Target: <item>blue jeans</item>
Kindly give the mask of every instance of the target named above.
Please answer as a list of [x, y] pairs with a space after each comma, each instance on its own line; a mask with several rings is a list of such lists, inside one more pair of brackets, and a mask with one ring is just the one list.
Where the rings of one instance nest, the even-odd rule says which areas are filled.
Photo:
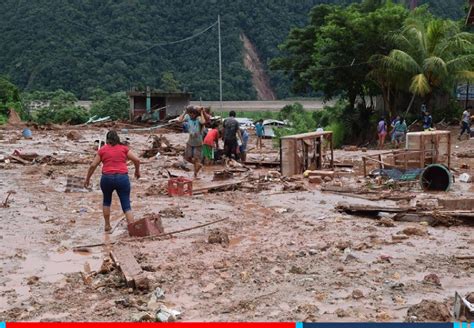
[[119, 197], [122, 209], [124, 213], [131, 210], [130, 199], [131, 184], [129, 179], [128, 174], [103, 174], [101, 178], [100, 185], [101, 189], [103, 193], [103, 206], [107, 207], [111, 207], [112, 198], [112, 194], [115, 189]]

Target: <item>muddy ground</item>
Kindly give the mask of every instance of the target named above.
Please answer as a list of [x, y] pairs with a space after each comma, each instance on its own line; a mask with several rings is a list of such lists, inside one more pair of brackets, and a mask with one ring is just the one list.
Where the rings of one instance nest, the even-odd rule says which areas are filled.
[[[148, 213], [161, 213], [165, 232], [174, 231], [223, 218], [228, 219], [219, 223], [158, 240], [129, 241], [116, 194], [112, 206], [113, 235], [104, 234], [101, 210], [100, 171], [94, 173], [92, 192], [65, 192], [67, 176], [84, 177], [94, 154], [95, 140], [105, 136], [107, 127], [82, 128], [78, 130], [81, 140], [69, 140], [66, 135], [72, 128], [45, 131], [33, 130], [33, 140], [21, 139], [21, 129], [6, 126], [0, 130], [0, 156], [8, 156], [16, 149], [64, 159], [63, 163], [24, 164], [0, 163], [0, 199], [2, 203], [8, 191], [13, 190], [8, 206], [0, 209], [0, 321], [123, 321], [152, 320], [160, 304], [181, 311], [181, 321], [404, 321], [410, 306], [425, 300], [439, 301], [451, 309], [455, 290], [463, 295], [474, 290], [474, 259], [457, 259], [455, 255], [472, 255], [474, 251], [474, 226], [430, 227], [423, 223], [394, 222], [392, 226], [381, 225], [379, 218], [354, 216], [337, 212], [334, 208], [339, 201], [357, 204], [371, 203], [361, 198], [324, 192], [301, 177], [284, 182], [268, 169], [256, 169], [235, 175], [234, 180], [249, 179], [244, 186], [235, 190], [205, 193], [189, 197], [170, 197], [162, 193], [168, 173], [192, 176], [174, 164], [182, 161], [181, 156], [161, 155], [142, 161], [142, 179], [132, 181], [132, 206], [137, 219]], [[115, 242], [129, 245], [151, 282], [150, 291], [135, 291], [127, 287], [117, 269], [107, 268], [96, 274], [113, 246], [92, 247], [83, 252], [72, 252], [74, 246]], [[427, 194], [415, 186], [408, 193], [420, 199], [445, 198], [474, 198], [473, 184], [455, 182], [452, 192]], [[337, 150], [334, 155], [337, 160], [355, 163], [356, 174], [338, 179], [339, 186], [354, 186], [358, 180], [362, 153]], [[136, 133], [128, 129], [131, 148], [139, 154], [150, 146], [147, 132]], [[264, 151], [251, 150], [249, 156], [254, 159], [275, 160], [279, 154], [266, 139]], [[464, 172], [473, 173], [474, 159], [453, 157], [456, 176]], [[211, 184], [213, 172], [223, 167], [206, 167], [202, 179], [195, 181], [195, 189]], [[187, 136], [169, 131], [158, 131], [166, 136], [173, 146], [182, 146]], [[453, 153], [472, 150], [474, 140], [459, 142], [453, 138]], [[228, 234], [229, 243], [209, 243], [208, 236], [217, 232]], [[164, 291], [164, 298], [155, 301], [153, 294], [157, 287]], [[416, 227], [417, 234], [401, 234], [406, 227]], [[435, 274], [440, 281], [425, 279], [428, 274]], [[384, 201], [388, 205], [397, 205], [392, 201]]]

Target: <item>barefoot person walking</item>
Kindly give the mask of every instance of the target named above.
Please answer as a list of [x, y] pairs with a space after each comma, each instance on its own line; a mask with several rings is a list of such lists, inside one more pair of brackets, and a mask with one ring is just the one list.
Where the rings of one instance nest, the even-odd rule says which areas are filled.
[[111, 232], [110, 217], [110, 208], [112, 200], [112, 194], [115, 189], [119, 197], [122, 209], [125, 214], [128, 225], [134, 221], [130, 203], [130, 195], [131, 187], [128, 173], [127, 160], [131, 160], [134, 164], [135, 168], [135, 177], [140, 179], [140, 160], [127, 146], [122, 144], [116, 131], [110, 130], [106, 136], [106, 144], [98, 150], [97, 154], [90, 166], [83, 185], [87, 188], [90, 183], [90, 179], [98, 165], [102, 162], [102, 176], [100, 181], [100, 185], [103, 195], [103, 214], [105, 222], [105, 232]]

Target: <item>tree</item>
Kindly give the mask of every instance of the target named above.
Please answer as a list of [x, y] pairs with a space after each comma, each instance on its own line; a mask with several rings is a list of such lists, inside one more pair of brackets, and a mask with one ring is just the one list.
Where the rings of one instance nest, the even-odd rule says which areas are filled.
[[180, 90], [180, 84], [174, 77], [173, 73], [169, 72], [164, 72], [161, 76], [161, 87], [164, 91], [169, 92], [179, 92]]
[[124, 120], [128, 119], [129, 115], [129, 102], [126, 94], [122, 92], [114, 93], [106, 97], [102, 100], [96, 101], [91, 105], [90, 115], [94, 116], [95, 115], [102, 117], [110, 116], [111, 120]]
[[355, 108], [356, 99], [359, 97], [365, 104], [366, 95], [373, 95], [378, 92], [376, 86], [366, 77], [370, 70], [369, 59], [375, 54], [387, 54], [393, 47], [393, 42], [387, 36], [398, 30], [409, 13], [404, 7], [392, 3], [372, 0], [366, 0], [360, 4], [355, 4], [345, 7], [326, 5], [319, 5], [312, 9], [310, 24], [306, 27], [292, 30], [284, 43], [280, 47], [284, 55], [272, 61], [272, 68], [285, 70], [294, 81], [295, 92], [305, 90], [322, 91], [326, 100], [339, 96], [347, 99], [351, 108]]
[[[381, 55], [372, 57], [377, 64], [371, 74], [382, 85], [392, 85], [391, 88], [398, 88], [411, 93], [412, 97], [409, 108], [416, 96], [422, 97], [425, 103], [430, 107], [433, 93], [437, 90], [450, 93], [456, 81], [474, 78], [474, 37], [472, 33], [461, 32], [458, 26], [455, 22], [426, 17], [412, 17], [407, 19], [402, 30], [394, 39], [397, 45], [388, 55]], [[394, 80], [399, 82], [394, 84]]]

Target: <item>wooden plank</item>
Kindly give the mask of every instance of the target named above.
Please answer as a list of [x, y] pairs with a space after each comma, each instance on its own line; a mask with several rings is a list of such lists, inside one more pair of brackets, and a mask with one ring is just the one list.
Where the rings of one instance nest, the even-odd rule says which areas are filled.
[[402, 213], [417, 210], [413, 207], [407, 207], [399, 206], [395, 207], [375, 205], [367, 205], [355, 204], [339, 203], [336, 207], [337, 210], [347, 212], [373, 213], [383, 212], [392, 213]]
[[143, 271], [138, 263], [135, 258], [131, 250], [128, 246], [121, 246], [117, 247], [114, 247], [112, 251], [110, 252], [110, 256], [114, 262], [120, 269], [125, 279], [128, 286], [133, 288], [137, 285], [135, 280], [139, 280], [142, 278], [141, 275]]
[[469, 210], [474, 211], [474, 198], [470, 199], [438, 199], [438, 205], [442, 207], [446, 210]]
[[23, 159], [18, 156], [12, 155], [9, 156], [10, 159], [18, 162], [22, 164], [29, 164], [32, 162]]

